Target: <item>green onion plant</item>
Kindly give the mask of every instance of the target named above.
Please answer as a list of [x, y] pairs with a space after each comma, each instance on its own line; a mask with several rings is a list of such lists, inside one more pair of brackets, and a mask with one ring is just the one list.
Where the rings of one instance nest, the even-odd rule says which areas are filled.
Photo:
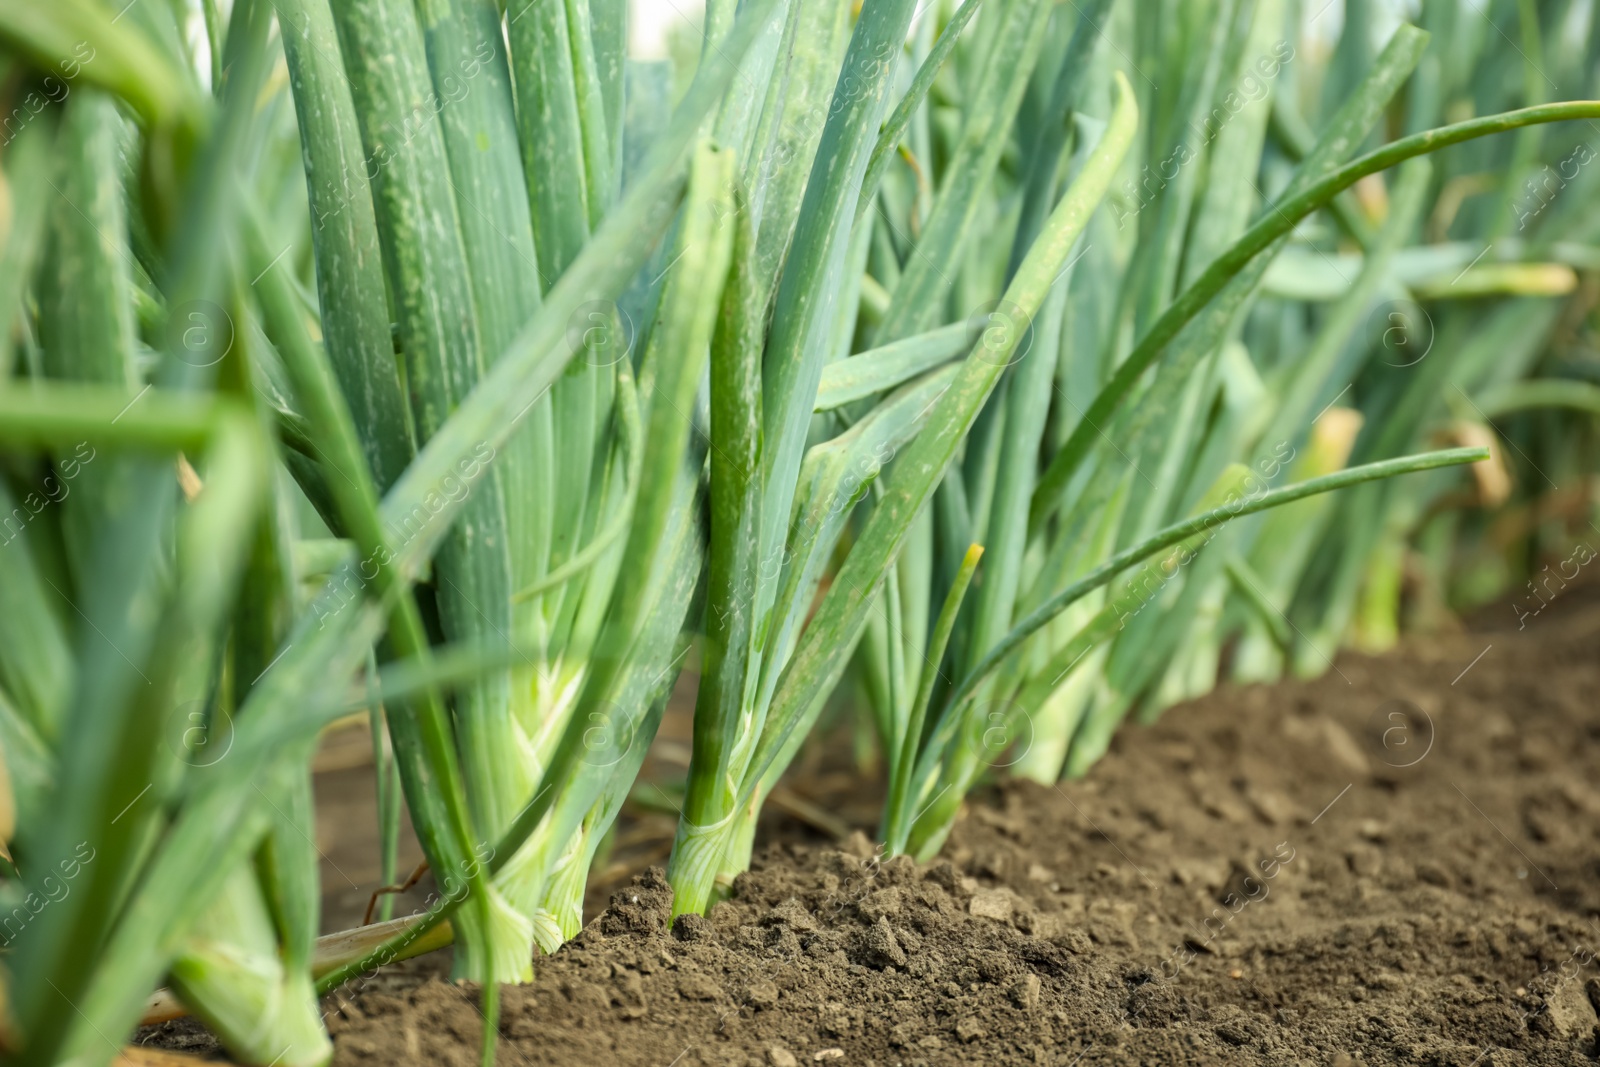
[[[0, 1], [0, 450], [0, 1050], [20, 1064], [109, 1063], [152, 1003], [198, 1017], [243, 1064], [320, 1065], [333, 1056], [317, 999], [368, 968], [454, 942], [454, 976], [482, 984], [486, 1063], [494, 1054], [499, 985], [533, 980], [536, 959], [579, 933], [591, 865], [630, 794], [681, 671], [697, 663], [692, 753], [669, 865], [674, 915], [708, 910], [749, 865], [762, 806], [836, 694], [860, 692], [888, 777], [881, 833], [890, 853], [936, 854], [971, 789], [995, 767], [1044, 782], [1086, 773], [1131, 711], [1147, 717], [1218, 682], [1322, 671], [1345, 643], [1381, 648], [1408, 624], [1529, 578], [1589, 512], [1595, 199], [1587, 143], [1597, 58], [1591, 5], [1498, 0], [1482, 15], [1436, 0], [1380, 42], [1375, 5], [1347, 0], [1342, 33], [1319, 54], [1315, 12], [1293, 0], [960, 1], [711, 0], [680, 67], [630, 59], [624, 0]], [[310, 762], [324, 728], [354, 715], [371, 726], [383, 882], [396, 883], [402, 801], [438, 890], [427, 911], [322, 938]]]

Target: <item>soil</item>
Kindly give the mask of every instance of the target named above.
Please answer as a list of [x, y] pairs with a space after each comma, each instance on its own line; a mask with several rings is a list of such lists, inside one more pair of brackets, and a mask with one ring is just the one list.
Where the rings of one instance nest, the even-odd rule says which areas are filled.
[[[1051, 786], [1011, 782], [974, 795], [938, 862], [880, 861], [865, 833], [833, 843], [780, 814], [769, 845], [710, 916], [667, 921], [670, 890], [653, 867], [619, 888], [578, 938], [538, 966], [535, 984], [503, 990], [498, 1061], [505, 1065], [1029, 1064], [1070, 1065], [1578, 1065], [1600, 1061], [1600, 751], [1600, 595], [1571, 592], [1520, 632], [1509, 609], [1464, 633], [1413, 643], [1386, 657], [1342, 656], [1324, 678], [1269, 686], [1226, 687], [1145, 727], [1126, 728], [1088, 779]], [[441, 980], [448, 962], [438, 955], [391, 968], [327, 1001], [339, 1064], [476, 1064], [481, 1022], [477, 990]], [[865, 829], [873, 803], [810, 790], [810, 801]], [[145, 1032], [151, 1044], [186, 1045], [184, 1023]]]

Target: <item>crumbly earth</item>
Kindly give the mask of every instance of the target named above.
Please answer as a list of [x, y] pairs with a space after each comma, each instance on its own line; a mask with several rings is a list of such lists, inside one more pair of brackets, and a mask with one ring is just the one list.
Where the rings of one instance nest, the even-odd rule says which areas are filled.
[[[1344, 656], [1323, 679], [1224, 690], [1123, 734], [1087, 780], [1052, 786], [1013, 782], [974, 796], [938, 862], [880, 861], [863, 834], [835, 847], [792, 840], [769, 847], [711, 915], [668, 922], [670, 891], [655, 868], [621, 890], [576, 940], [539, 965], [535, 984], [503, 992], [499, 1062], [506, 1065], [795, 1065], [799, 1064], [1300, 1065], [1408, 1064], [1459, 1067], [1595, 1064], [1600, 1051], [1600, 609], [1575, 595], [1524, 631], [1487, 629], [1428, 641], [1380, 658]], [[339, 1064], [476, 1064], [481, 1022], [477, 990], [441, 981], [443, 961], [415, 961], [328, 1002]]]

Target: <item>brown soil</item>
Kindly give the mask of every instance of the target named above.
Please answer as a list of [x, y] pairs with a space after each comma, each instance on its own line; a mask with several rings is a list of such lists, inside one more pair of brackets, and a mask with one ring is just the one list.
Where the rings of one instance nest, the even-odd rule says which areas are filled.
[[[1378, 658], [1347, 656], [1322, 680], [1226, 690], [1170, 712], [1154, 728], [1126, 730], [1088, 780], [1047, 787], [1014, 782], [975, 797], [938, 863], [877, 862], [866, 836], [829, 848], [788, 825], [709, 918], [665, 922], [670, 894], [657, 870], [636, 878], [557, 956], [540, 962], [535, 985], [504, 990], [499, 1061], [502, 1065], [875, 1064], [1409, 1064], [1463, 1067], [1592, 1064], [1600, 1057], [1600, 719], [1593, 702], [1600, 675], [1600, 598], [1571, 593], [1525, 631], [1489, 626]], [[328, 1002], [339, 1064], [475, 1063], [481, 1022], [476, 991], [442, 982], [443, 959], [401, 965]], [[183, 1044], [173, 1029], [145, 1038]]]

